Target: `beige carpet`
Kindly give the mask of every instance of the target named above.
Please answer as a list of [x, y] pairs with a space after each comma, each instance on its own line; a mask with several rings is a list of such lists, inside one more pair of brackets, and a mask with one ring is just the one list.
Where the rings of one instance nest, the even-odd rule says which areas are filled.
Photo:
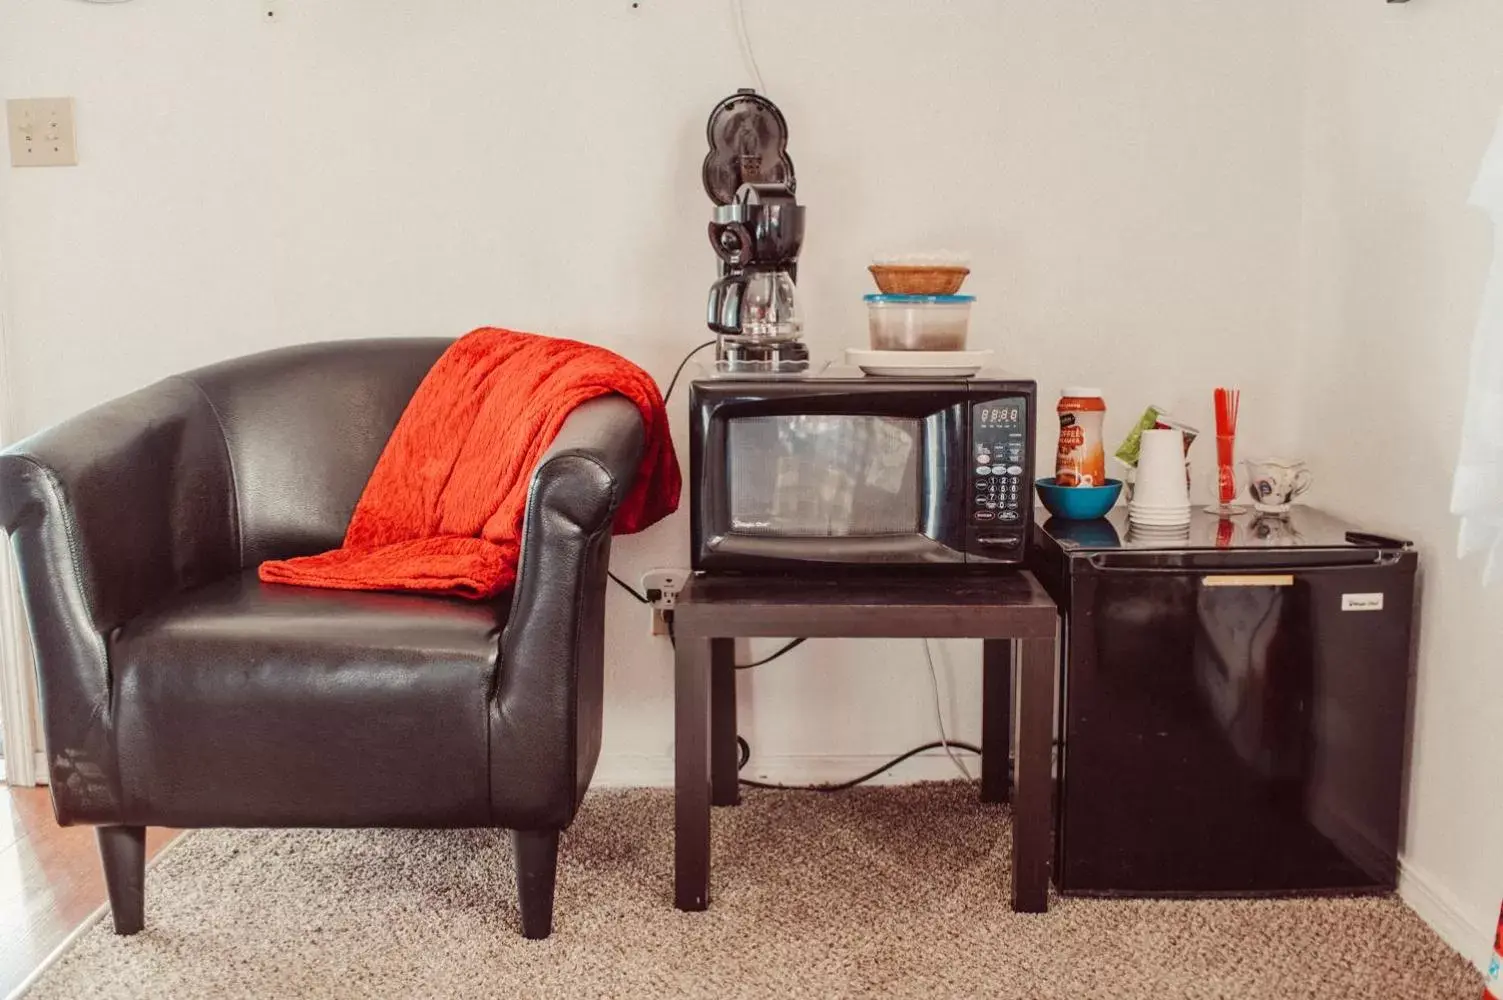
[[88, 933], [34, 986], [33, 998], [420, 997], [486, 998], [577, 997], [978, 997], [1025, 1000], [1160, 1000], [1164, 998], [1361, 998], [1365, 1000], [1478, 1000], [1481, 977], [1396, 900], [1178, 902], [1057, 900], [1047, 916], [1014, 915], [1008, 908], [1008, 839], [1005, 808], [980, 806], [960, 784], [934, 784], [825, 794], [752, 792], [740, 808], [715, 811], [714, 898], [709, 912], [683, 915], [671, 907], [671, 794], [662, 791], [594, 792], [564, 843], [554, 937], [534, 944], [518, 937], [509, 842], [501, 832], [209, 831], [193, 834], [148, 874], [147, 930], [134, 938], [115, 938], [103, 922]]

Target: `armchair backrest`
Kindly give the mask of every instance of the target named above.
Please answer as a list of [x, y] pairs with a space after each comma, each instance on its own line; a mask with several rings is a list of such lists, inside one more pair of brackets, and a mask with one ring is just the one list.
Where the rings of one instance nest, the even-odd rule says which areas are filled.
[[451, 340], [426, 338], [335, 341], [287, 348], [220, 363], [182, 376], [199, 386], [214, 411], [224, 434], [238, 507], [241, 566], [250, 567], [264, 560], [314, 553], [338, 546], [360, 495], [393, 428], [425, 374]]

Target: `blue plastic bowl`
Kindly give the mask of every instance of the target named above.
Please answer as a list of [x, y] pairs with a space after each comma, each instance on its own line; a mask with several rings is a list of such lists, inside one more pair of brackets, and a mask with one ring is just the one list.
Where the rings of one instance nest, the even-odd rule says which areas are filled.
[[1037, 479], [1035, 485], [1038, 496], [1044, 507], [1052, 514], [1063, 519], [1080, 521], [1096, 519], [1105, 516], [1115, 504], [1123, 488], [1123, 483], [1119, 480], [1108, 479], [1105, 485], [1097, 487], [1064, 487], [1056, 485], [1055, 477]]

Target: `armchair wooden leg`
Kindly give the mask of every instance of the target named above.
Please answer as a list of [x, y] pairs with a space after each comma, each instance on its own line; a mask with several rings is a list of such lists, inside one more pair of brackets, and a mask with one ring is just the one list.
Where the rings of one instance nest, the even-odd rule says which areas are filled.
[[548, 938], [551, 933], [560, 832], [556, 830], [540, 831], [512, 831], [515, 856], [521, 920], [524, 937], [535, 940]]
[[145, 826], [100, 826], [96, 831], [115, 931], [119, 935], [133, 935], [144, 927]]

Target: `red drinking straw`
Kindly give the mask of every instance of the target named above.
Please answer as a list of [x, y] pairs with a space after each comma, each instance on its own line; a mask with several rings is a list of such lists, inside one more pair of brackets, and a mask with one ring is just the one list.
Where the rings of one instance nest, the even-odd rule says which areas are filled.
[[1219, 387], [1214, 390], [1217, 444], [1219, 500], [1224, 505], [1230, 505], [1236, 498], [1236, 489], [1234, 463], [1234, 443], [1240, 399], [1240, 390]]

